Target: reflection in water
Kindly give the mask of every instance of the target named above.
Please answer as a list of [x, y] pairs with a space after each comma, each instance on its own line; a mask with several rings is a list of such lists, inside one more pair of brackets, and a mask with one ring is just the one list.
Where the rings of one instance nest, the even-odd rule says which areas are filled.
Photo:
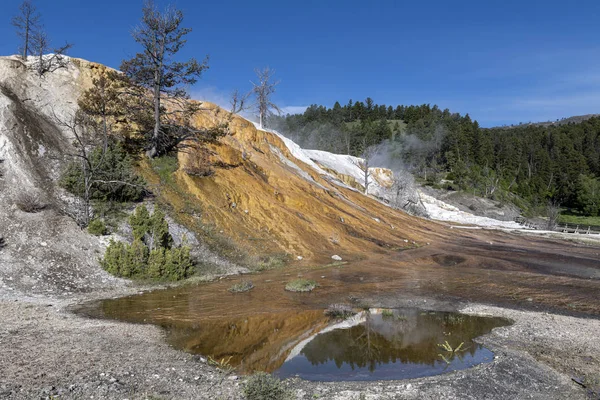
[[328, 323], [321, 310], [314, 310], [295, 313], [260, 314], [233, 320], [208, 320], [188, 328], [167, 326], [167, 339], [173, 346], [189, 352], [209, 356], [218, 360], [225, 359], [240, 372], [247, 373], [258, 371], [272, 372], [282, 364], [290, 351], [298, 342], [315, 334]]
[[[316, 336], [294, 357], [286, 361], [276, 373], [282, 377], [297, 375], [308, 380], [370, 380], [401, 379], [438, 374], [443, 372], [467, 368], [493, 359], [493, 353], [471, 340], [488, 332], [495, 327], [505, 325], [507, 321], [500, 319], [469, 316], [455, 313], [427, 312], [416, 310], [396, 310], [391, 313], [366, 313], [362, 323], [346, 329], [336, 329]], [[451, 349], [444, 349], [441, 345], [447, 341]]]
[[[349, 292], [348, 285], [327, 287], [325, 282], [317, 293], [301, 294], [287, 292], [283, 289], [289, 276], [279, 277], [275, 271], [265, 274], [263, 282], [257, 281], [257, 288], [251, 292], [233, 295], [227, 291], [236, 278], [210, 284], [155, 291], [127, 297], [105, 300], [82, 307], [79, 312], [91, 317], [114, 319], [137, 323], [153, 323], [166, 329], [168, 342], [177, 348], [190, 352], [227, 360], [241, 373], [260, 371], [272, 372], [278, 370], [281, 375], [300, 374], [308, 379], [342, 379], [340, 372], [364, 371], [368, 378], [350, 377], [346, 379], [391, 379], [412, 375], [420, 368], [458, 369], [461, 361], [456, 356], [448, 367], [438, 354], [449, 356], [436, 345], [447, 340], [453, 348], [464, 341], [465, 352], [459, 354], [467, 366], [480, 362], [479, 355], [491, 357], [491, 353], [477, 353], [479, 347], [470, 340], [486, 333], [494, 327], [507, 324], [502, 320], [448, 313], [425, 313], [415, 310], [399, 310], [386, 317], [374, 312], [363, 325], [315, 336], [330, 326], [322, 309]], [[327, 276], [341, 276], [346, 270], [332, 269]], [[411, 373], [399, 371], [399, 365], [410, 366]], [[300, 351], [299, 343], [311, 342]], [[356, 289], [351, 293], [362, 293]]]

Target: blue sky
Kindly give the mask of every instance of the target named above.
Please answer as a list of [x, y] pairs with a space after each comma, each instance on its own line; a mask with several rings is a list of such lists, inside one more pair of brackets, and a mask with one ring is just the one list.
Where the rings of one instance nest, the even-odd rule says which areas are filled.
[[[431, 103], [462, 113], [468, 113], [483, 126], [550, 120], [575, 115], [600, 112], [600, 1], [426, 1], [305, 1], [299, 2], [271, 1], [238, 1], [158, 0], [159, 7], [171, 3], [186, 12], [184, 25], [194, 29], [180, 57], [210, 55], [210, 68], [191, 91], [194, 97], [225, 103], [233, 89], [249, 90], [254, 68], [270, 65], [281, 82], [273, 100], [292, 111], [314, 103], [331, 106], [338, 99], [343, 105], [348, 99], [363, 100], [370, 95], [376, 102], [390, 105]], [[50, 37], [57, 46], [67, 40], [75, 44], [71, 55], [117, 67], [122, 59], [132, 56], [139, 50], [129, 33], [141, 16], [142, 0], [106, 0], [96, 1], [68, 0], [35, 0]], [[0, 55], [15, 54], [18, 43], [9, 19], [17, 10], [20, 0], [2, 0], [3, 20], [0, 24]]]

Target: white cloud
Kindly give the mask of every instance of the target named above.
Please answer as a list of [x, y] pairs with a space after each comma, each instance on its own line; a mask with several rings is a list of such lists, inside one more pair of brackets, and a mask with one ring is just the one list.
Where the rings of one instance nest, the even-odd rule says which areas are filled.
[[231, 94], [221, 90], [213, 86], [206, 86], [208, 87], [195, 88], [191, 91], [190, 95], [192, 99], [202, 101], [207, 101], [215, 104], [225, 109], [230, 110], [231, 108], [230, 99], [231, 101]]

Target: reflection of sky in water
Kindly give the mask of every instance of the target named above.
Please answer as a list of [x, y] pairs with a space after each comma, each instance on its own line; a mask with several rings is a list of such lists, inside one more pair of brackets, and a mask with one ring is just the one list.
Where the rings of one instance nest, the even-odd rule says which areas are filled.
[[[452, 313], [440, 313], [422, 312], [418, 310], [396, 310], [392, 316], [384, 317], [380, 314], [370, 314], [365, 323], [346, 329], [338, 329], [318, 335], [309, 342], [301, 351], [299, 355], [285, 362], [275, 374], [284, 377], [297, 375], [305, 379], [330, 381], [345, 380], [385, 380], [411, 378], [438, 374], [467, 368], [493, 359], [493, 353], [471, 340], [488, 332], [494, 327], [501, 325], [497, 320], [474, 317]], [[438, 345], [447, 341], [454, 349], [463, 343], [462, 350], [455, 353], [445, 350]]]
[[394, 363], [378, 363], [376, 369], [372, 372], [366, 367], [361, 368], [357, 367], [352, 368], [350, 364], [344, 363], [339, 369], [333, 360], [324, 364], [314, 365], [302, 354], [286, 362], [275, 374], [281, 377], [287, 377], [297, 375], [306, 380], [326, 381], [363, 380], [388, 380], [413, 378], [434, 375], [467, 368], [482, 363], [492, 361], [494, 354], [490, 351], [482, 347], [474, 357], [470, 354], [465, 355], [461, 361], [457, 357], [448, 365], [443, 361], [436, 361], [434, 365], [398, 362]]

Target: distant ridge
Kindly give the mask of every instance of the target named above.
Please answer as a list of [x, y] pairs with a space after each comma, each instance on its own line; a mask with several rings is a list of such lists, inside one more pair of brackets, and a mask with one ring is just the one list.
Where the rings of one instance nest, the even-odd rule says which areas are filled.
[[497, 126], [493, 128], [510, 128], [528, 126], [557, 126], [571, 124], [571, 123], [575, 124], [580, 123], [587, 120], [591, 118], [600, 116], [600, 114], [587, 114], [585, 115], [575, 116], [563, 118], [555, 121], [538, 122], [532, 123], [533, 122], [508, 125]]

